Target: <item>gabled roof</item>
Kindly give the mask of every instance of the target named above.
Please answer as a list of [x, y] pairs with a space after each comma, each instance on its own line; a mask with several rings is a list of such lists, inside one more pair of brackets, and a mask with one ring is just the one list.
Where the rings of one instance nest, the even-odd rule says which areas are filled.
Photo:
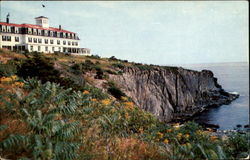
[[40, 18], [44, 18], [48, 19], [48, 18], [43, 16], [40, 16], [35, 18], [36, 19]]
[[28, 24], [16, 24], [12, 23], [0, 22], [0, 25], [13, 26], [18, 27], [31, 28], [43, 30], [55, 31], [60, 32], [70, 33], [74, 34], [76, 33], [66, 30], [52, 27], [46, 28], [43, 27], [38, 25]]

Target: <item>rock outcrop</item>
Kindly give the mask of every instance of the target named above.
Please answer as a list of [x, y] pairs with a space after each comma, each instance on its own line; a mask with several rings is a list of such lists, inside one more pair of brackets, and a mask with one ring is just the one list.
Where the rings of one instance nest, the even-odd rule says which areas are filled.
[[238, 97], [238, 95], [229, 93], [224, 91], [217, 81], [212, 72], [208, 70], [204, 70], [200, 72], [196, 71], [188, 70], [182, 68], [172, 67], [152, 67], [144, 69], [137, 67], [124, 67], [123, 70], [123, 74], [119, 75], [110, 75], [109, 78], [115, 82], [122, 90], [127, 96], [131, 97], [136, 104], [143, 109], [152, 113], [162, 120], [168, 122], [172, 120], [180, 119], [192, 116], [197, 113], [202, 111], [206, 108], [212, 106], [217, 106], [230, 103], [233, 100]]

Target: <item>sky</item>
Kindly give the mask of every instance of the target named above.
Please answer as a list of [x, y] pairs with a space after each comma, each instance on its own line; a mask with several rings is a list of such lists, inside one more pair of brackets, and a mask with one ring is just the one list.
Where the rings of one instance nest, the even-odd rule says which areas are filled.
[[[1, 9], [1, 17], [0, 21], [6, 21], [6, 15], [10, 12], [10, 22], [19, 24], [24, 23], [36, 24], [34, 18], [40, 16], [45, 16], [49, 18], [50, 27], [57, 27], [60, 25], [65, 29], [77, 33], [81, 40], [81, 47], [91, 49], [92, 54], [104, 57], [109, 57], [114, 56], [118, 58], [141, 63], [164, 65], [179, 64], [193, 64], [210, 63], [233, 62], [248, 62], [249, 56], [249, 40], [248, 1], [135, 1], [105, 1], [37, 1], [0, 1]], [[44, 3], [45, 8], [41, 7]]]

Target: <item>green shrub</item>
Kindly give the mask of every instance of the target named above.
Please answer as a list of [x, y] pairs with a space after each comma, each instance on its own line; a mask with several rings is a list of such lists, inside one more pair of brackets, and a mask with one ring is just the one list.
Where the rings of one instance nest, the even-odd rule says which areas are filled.
[[245, 134], [235, 133], [231, 135], [230, 136], [226, 143], [224, 143], [226, 151], [227, 154], [233, 156], [231, 157], [241, 158], [245, 158], [244, 155], [249, 151], [250, 145], [248, 141], [249, 141], [249, 133]]
[[[0, 142], [0, 150], [3, 154], [7, 154], [10, 152], [17, 154], [21, 154], [23, 151], [27, 152], [25, 158], [38, 159], [70, 160], [77, 158], [78, 154], [77, 152], [80, 146], [80, 143], [75, 141], [76, 137], [80, 132], [79, 121], [69, 122], [77, 112], [77, 108], [81, 105], [82, 98], [78, 92], [71, 92], [71, 89], [65, 90], [57, 84], [48, 82], [45, 84], [41, 84], [41, 82], [35, 82], [34, 87], [27, 97], [20, 93], [16, 95], [15, 104], [11, 101], [8, 103], [13, 103], [12, 110], [15, 110], [14, 114], [18, 115], [22, 121], [26, 124], [29, 131], [25, 135], [19, 134], [12, 134]], [[34, 83], [34, 80], [27, 83], [28, 84]]]
[[124, 69], [125, 67], [126, 66], [120, 63], [113, 63], [112, 66], [120, 69]]
[[39, 54], [33, 54], [35, 55], [31, 58], [29, 58], [23, 62], [17, 72], [17, 75], [24, 78], [32, 77], [36, 77], [44, 83], [48, 81], [55, 82], [60, 76], [60, 75], [59, 71], [55, 70], [53, 66], [53, 62], [49, 59]]
[[104, 74], [103, 70], [99, 67], [96, 67], [96, 74], [95, 78], [98, 79], [103, 79], [104, 78]]
[[74, 64], [70, 67], [72, 71], [72, 72], [77, 75], [80, 75], [82, 72], [82, 65], [78, 64]]
[[120, 100], [121, 100], [122, 95], [123, 96], [126, 96], [125, 93], [123, 93], [120, 89], [115, 86], [112, 86], [108, 88], [108, 92], [116, 98]]
[[0, 64], [0, 77], [5, 76], [6, 77], [16, 74], [17, 70], [16, 66], [12, 64], [7, 64], [9, 63], [5, 64]]

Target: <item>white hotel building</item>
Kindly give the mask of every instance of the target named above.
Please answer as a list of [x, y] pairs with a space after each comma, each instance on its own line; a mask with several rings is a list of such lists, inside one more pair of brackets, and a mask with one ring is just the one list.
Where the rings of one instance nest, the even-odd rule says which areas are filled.
[[80, 48], [80, 40], [76, 33], [62, 29], [60, 25], [58, 28], [49, 27], [49, 21], [47, 17], [42, 16], [34, 18], [36, 21], [36, 25], [30, 24], [17, 24], [9, 23], [9, 19], [7, 16], [6, 22], [0, 22], [0, 48], [6, 48], [10, 50], [24, 51], [28, 51], [30, 52], [34, 51], [46, 53], [53, 53], [57, 52], [70, 53], [76, 55], [90, 55], [90, 50], [86, 48]]

